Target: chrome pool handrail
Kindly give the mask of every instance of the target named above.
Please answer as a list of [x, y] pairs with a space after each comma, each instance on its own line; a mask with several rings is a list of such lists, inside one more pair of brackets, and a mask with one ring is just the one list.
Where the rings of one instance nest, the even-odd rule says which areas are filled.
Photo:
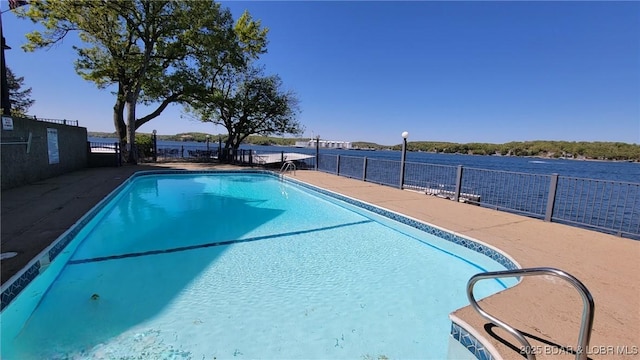
[[473, 276], [469, 279], [467, 286], [467, 296], [473, 309], [479, 313], [482, 317], [500, 327], [515, 337], [521, 344], [528, 360], [535, 360], [536, 358], [532, 347], [528, 341], [520, 331], [491, 315], [481, 308], [477, 302], [473, 294], [473, 287], [478, 280], [511, 277], [546, 275], [552, 275], [563, 279], [575, 287], [581, 295], [583, 302], [583, 309], [582, 318], [576, 353], [576, 360], [587, 360], [588, 351], [587, 347], [590, 339], [594, 316], [594, 301], [592, 295], [583, 283], [573, 276], [564, 271], [555, 268], [545, 267], [538, 267], [536, 268], [529, 268], [490, 272], [480, 273]]
[[287, 171], [291, 171], [292, 168], [293, 170], [293, 172], [295, 176], [296, 168], [295, 163], [292, 161], [288, 161], [284, 162], [280, 170], [281, 175]]

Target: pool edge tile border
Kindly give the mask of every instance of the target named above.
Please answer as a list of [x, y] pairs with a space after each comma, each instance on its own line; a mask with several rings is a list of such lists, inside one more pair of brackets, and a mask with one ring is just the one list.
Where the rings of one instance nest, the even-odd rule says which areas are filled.
[[449, 317], [451, 321], [451, 327], [450, 336], [462, 345], [478, 359], [481, 360], [503, 360], [496, 348], [490, 343], [486, 342], [486, 339], [471, 326], [454, 314], [450, 314]]
[[[152, 170], [135, 172], [107, 195], [53, 242], [35, 257], [22, 269], [3, 284], [0, 288], [0, 314], [36, 277], [44, 272], [52, 261], [57, 257], [85, 225], [117, 195], [136, 178], [151, 175], [164, 175], [231, 174], [262, 174], [276, 177], [282, 181], [287, 181], [359, 207], [462, 246], [486, 256], [499, 263], [509, 270], [522, 268], [515, 260], [501, 250], [481, 241], [393, 211], [332, 191], [268, 170], [185, 170], [169, 169], [167, 170]], [[455, 315], [449, 314], [452, 323], [450, 335], [468, 349], [480, 360], [502, 360], [494, 347], [478, 339], [484, 339], [475, 330]]]

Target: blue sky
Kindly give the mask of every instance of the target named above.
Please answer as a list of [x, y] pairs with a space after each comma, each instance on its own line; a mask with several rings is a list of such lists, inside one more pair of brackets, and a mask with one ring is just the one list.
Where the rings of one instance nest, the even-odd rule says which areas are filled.
[[[640, 2], [323, 2], [235, 2], [223, 2], [237, 17], [246, 9], [270, 29], [268, 51], [261, 59], [268, 73], [280, 74], [286, 88], [298, 94], [301, 110], [299, 119], [306, 129], [305, 137], [320, 135], [324, 140], [367, 141], [388, 145], [400, 143], [402, 131], [409, 131], [409, 141], [487, 142], [492, 143], [533, 140], [614, 141], [640, 144]], [[11, 50], [6, 51], [7, 65], [19, 76], [24, 76], [26, 86], [33, 88], [32, 96], [36, 101], [30, 112], [40, 117], [75, 119], [90, 131], [114, 131], [112, 120], [113, 94], [79, 78], [73, 68], [75, 53], [70, 47], [78, 41], [71, 38], [53, 49], [26, 53], [19, 48], [25, 41], [24, 34], [35, 28], [31, 23], [8, 12], [2, 15], [4, 35]], [[139, 129], [142, 133], [157, 129], [161, 135], [197, 131], [214, 134], [224, 133], [224, 129], [184, 117], [180, 106], [171, 106], [159, 117]], [[150, 111], [140, 106], [137, 114], [145, 115]], [[8, 10], [8, 3], [2, 0], [2, 11]]]

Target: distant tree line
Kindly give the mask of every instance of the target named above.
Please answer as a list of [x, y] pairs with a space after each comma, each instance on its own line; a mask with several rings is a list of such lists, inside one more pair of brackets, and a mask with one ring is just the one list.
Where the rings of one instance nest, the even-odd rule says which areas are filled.
[[[502, 144], [476, 143], [424, 142], [408, 142], [407, 147], [408, 151], [419, 151], [439, 153], [455, 153], [462, 154], [485, 155], [522, 156], [557, 158], [592, 159], [626, 161], [624, 160], [640, 161], [640, 145], [617, 142], [579, 142], [557, 141], [537, 141], [511, 142]], [[219, 138], [224, 142], [227, 134], [218, 134], [214, 135], [204, 133], [192, 132], [173, 135], [158, 135], [158, 140], [206, 142], [207, 134], [212, 143], [217, 143]], [[260, 136], [249, 136], [244, 142], [245, 144], [264, 145], [293, 146], [298, 141], [309, 141], [309, 138], [291, 138]], [[353, 148], [384, 150], [401, 150], [401, 145], [387, 146], [369, 142], [352, 142]], [[89, 136], [102, 137], [117, 137], [115, 133], [89, 132]]]
[[[617, 142], [580, 142], [558, 141], [527, 141], [523, 142], [510, 142], [502, 144], [478, 143], [470, 143], [462, 144], [443, 142], [408, 142], [407, 147], [408, 151], [421, 151], [441, 153], [452, 153], [482, 155], [529, 156], [555, 158], [594, 159], [605, 160], [629, 160], [640, 161], [640, 145]], [[395, 145], [392, 149], [400, 149], [400, 145]]]

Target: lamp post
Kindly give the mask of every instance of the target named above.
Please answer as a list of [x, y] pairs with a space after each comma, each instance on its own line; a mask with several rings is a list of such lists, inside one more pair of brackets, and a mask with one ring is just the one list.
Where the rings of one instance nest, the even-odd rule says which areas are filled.
[[157, 130], [154, 129], [152, 132], [153, 134], [153, 161], [156, 162], [157, 162]]
[[208, 153], [210, 149], [210, 135], [207, 134], [206, 137], [206, 147]]
[[405, 165], [406, 155], [407, 139], [409, 135], [408, 131], [404, 131], [401, 135], [403, 139], [402, 147], [401, 162], [400, 177], [399, 188], [403, 190], [404, 181]]

